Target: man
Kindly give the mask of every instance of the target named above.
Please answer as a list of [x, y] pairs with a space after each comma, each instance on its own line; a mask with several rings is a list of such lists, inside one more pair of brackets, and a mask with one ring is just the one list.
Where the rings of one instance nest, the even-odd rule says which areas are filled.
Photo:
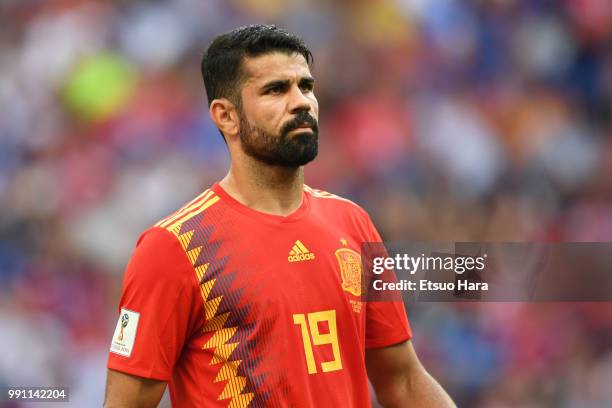
[[317, 156], [318, 106], [314, 93], [314, 80], [310, 72], [311, 54], [301, 39], [273, 26], [259, 25], [239, 28], [215, 39], [204, 56], [202, 70], [212, 118], [225, 139], [232, 159], [228, 176], [182, 208], [156, 224], [142, 235], [126, 271], [118, 324], [111, 343], [105, 407], [148, 407], [157, 405], [168, 382], [174, 407], [369, 407], [369, 376], [381, 405], [391, 407], [454, 407], [449, 397], [421, 366], [410, 343], [410, 330], [402, 303], [364, 303], [360, 297], [360, 243], [381, 240], [365, 211], [350, 201], [303, 185], [304, 166]]

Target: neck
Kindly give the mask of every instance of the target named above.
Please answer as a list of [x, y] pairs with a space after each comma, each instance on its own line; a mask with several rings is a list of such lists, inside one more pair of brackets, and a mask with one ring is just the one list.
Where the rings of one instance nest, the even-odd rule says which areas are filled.
[[303, 195], [304, 173], [303, 166], [292, 168], [268, 165], [245, 155], [238, 160], [233, 160], [229, 172], [220, 183], [221, 187], [231, 196], [239, 202], [255, 210], [270, 214], [285, 216], [290, 214], [299, 208], [302, 202]]

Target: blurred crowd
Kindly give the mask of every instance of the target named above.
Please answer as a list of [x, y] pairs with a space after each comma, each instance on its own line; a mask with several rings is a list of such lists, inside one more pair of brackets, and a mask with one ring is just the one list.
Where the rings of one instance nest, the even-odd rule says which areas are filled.
[[[0, 3], [0, 340], [0, 385], [70, 385], [72, 406], [99, 406], [103, 395], [106, 356], [114, 326], [123, 270], [140, 232], [226, 174], [228, 158], [223, 140], [209, 118], [199, 66], [202, 53], [214, 36], [245, 23], [273, 22], [303, 36], [314, 53], [313, 71], [320, 108], [320, 156], [306, 171], [307, 184], [351, 198], [368, 210], [386, 241], [612, 241], [612, 3], [608, 0], [185, 0], [162, 1], [124, 0], [5, 0]], [[462, 407], [612, 407], [612, 305], [604, 303], [486, 304], [420, 303], [409, 308], [416, 348], [423, 362]]]

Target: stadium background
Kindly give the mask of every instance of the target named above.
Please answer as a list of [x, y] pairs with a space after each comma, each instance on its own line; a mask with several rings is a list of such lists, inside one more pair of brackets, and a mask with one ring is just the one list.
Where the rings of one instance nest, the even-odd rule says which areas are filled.
[[[99, 406], [103, 395], [106, 356], [114, 324], [123, 269], [140, 231], [224, 175], [228, 162], [224, 144], [208, 117], [199, 69], [200, 55], [214, 35], [249, 22], [274, 22], [302, 35], [315, 53], [316, 92], [321, 106], [320, 157], [307, 170], [307, 183], [354, 199], [369, 211], [386, 240], [611, 241], [612, 233], [612, 2], [605, 0], [453, 0], [167, 1], [5, 0], [0, 3], [0, 328], [0, 385], [70, 385], [72, 406]], [[612, 308], [609, 303], [555, 304], [496, 303], [476, 305], [419, 304], [410, 311], [415, 346], [423, 362], [462, 407], [612, 407]]]

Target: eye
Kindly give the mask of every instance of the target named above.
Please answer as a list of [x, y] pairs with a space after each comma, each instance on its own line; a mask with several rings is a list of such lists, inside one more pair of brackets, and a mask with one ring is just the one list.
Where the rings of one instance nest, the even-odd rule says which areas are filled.
[[276, 95], [281, 93], [282, 91], [282, 87], [278, 86], [274, 86], [276, 87], [269, 88], [266, 93], [269, 94]]
[[266, 95], [278, 95], [282, 94], [285, 90], [287, 86], [280, 84], [276, 85], [273, 85], [267, 88], [263, 93]]
[[308, 92], [312, 92], [314, 88], [314, 83], [303, 83], [305, 84], [301, 84], [300, 89], [303, 91]]

